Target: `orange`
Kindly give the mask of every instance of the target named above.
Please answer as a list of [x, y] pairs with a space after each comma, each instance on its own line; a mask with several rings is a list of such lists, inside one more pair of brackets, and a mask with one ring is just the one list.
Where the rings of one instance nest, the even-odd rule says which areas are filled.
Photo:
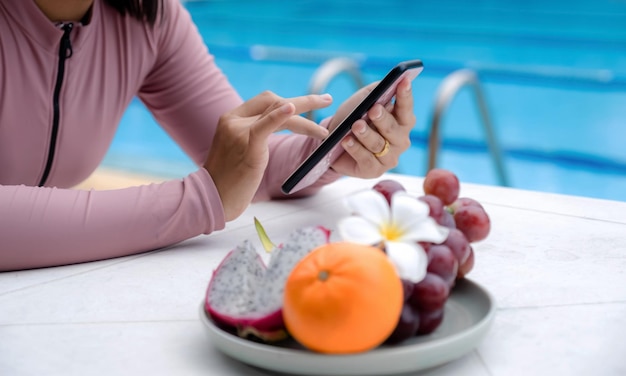
[[294, 268], [286, 281], [284, 298], [283, 315], [288, 332], [301, 344], [311, 350], [324, 353], [341, 354], [363, 352], [375, 348], [384, 342], [393, 331], [399, 319], [403, 303], [403, 290], [401, 281], [393, 265], [382, 250], [375, 247], [346, 242], [336, 242], [323, 245], [315, 249], [302, 259]]

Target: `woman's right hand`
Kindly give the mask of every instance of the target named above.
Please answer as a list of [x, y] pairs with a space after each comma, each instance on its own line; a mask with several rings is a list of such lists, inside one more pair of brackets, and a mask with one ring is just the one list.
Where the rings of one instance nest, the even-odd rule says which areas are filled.
[[332, 103], [332, 98], [328, 95], [312, 95], [290, 98], [282, 98], [271, 92], [264, 92], [221, 116], [218, 125], [211, 149], [204, 166], [211, 176], [219, 192], [223, 207], [226, 221], [233, 220], [243, 213], [252, 200], [262, 179], [269, 160], [268, 138], [273, 132], [288, 129], [294, 132], [322, 139], [329, 133], [326, 129], [307, 119], [297, 115], [306, 112], [326, 107]]

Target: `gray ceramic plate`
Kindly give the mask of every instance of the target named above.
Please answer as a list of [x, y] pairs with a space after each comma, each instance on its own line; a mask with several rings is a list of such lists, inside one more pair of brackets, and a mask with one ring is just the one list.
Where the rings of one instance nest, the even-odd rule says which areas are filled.
[[461, 357], [471, 351], [484, 337], [490, 326], [495, 314], [495, 305], [491, 296], [487, 291], [477, 284], [468, 280], [458, 281], [446, 304], [443, 323], [430, 335], [417, 337], [394, 346], [382, 346], [369, 352], [351, 355], [324, 355], [308, 351], [294, 342], [287, 342], [276, 345], [261, 344], [240, 338], [216, 327], [204, 312], [203, 302], [200, 306], [200, 317], [204, 327], [213, 344], [221, 351], [233, 358], [250, 365], [273, 371], [302, 375], [388, 375], [421, 370], [437, 366]]

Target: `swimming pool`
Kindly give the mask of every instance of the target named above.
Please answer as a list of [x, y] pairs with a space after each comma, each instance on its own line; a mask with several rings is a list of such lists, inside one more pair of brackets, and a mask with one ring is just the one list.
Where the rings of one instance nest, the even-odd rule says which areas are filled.
[[[402, 156], [397, 172], [422, 176], [426, 168], [426, 142], [435, 92], [444, 77], [459, 68], [474, 69], [480, 77], [503, 154], [511, 185], [520, 188], [626, 201], [626, 15], [626, 0], [528, 2], [506, 1], [484, 1], [471, 5], [461, 0], [432, 2], [398, 1], [251, 1], [195, 1], [186, 3], [205, 41], [234, 85], [246, 99], [268, 88], [285, 97], [306, 94], [311, 76], [319, 65], [331, 57], [348, 56], [358, 61], [367, 83], [379, 79], [399, 60], [421, 58], [426, 68], [414, 84], [418, 122], [412, 134], [413, 147]], [[195, 168], [158, 127], [139, 101], [134, 101], [124, 117], [105, 164], [164, 175], [179, 176]], [[498, 184], [471, 93], [463, 89], [451, 104], [444, 118], [439, 166], [454, 170], [463, 181], [487, 184]], [[338, 104], [355, 89], [348, 77], [339, 76], [327, 88]], [[318, 113], [319, 117], [331, 115], [334, 107]]]

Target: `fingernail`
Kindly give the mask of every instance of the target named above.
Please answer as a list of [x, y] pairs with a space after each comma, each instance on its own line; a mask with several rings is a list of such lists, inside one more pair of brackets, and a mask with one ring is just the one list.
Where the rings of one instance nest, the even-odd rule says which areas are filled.
[[407, 93], [410, 91], [411, 91], [412, 85], [411, 81], [409, 79], [404, 89], [404, 92]]
[[320, 96], [320, 97], [322, 100], [327, 102], [332, 101], [332, 96], [330, 94], [326, 93], [321, 95]]
[[354, 140], [352, 138], [348, 138], [344, 143], [345, 146], [349, 148], [353, 146], [354, 146]]
[[362, 123], [357, 123], [355, 126], [357, 133], [362, 134], [364, 134], [366, 131], [366, 125]]
[[382, 113], [381, 107], [379, 106], [375, 106], [372, 110], [372, 118], [373, 120], [378, 119], [381, 117]]

